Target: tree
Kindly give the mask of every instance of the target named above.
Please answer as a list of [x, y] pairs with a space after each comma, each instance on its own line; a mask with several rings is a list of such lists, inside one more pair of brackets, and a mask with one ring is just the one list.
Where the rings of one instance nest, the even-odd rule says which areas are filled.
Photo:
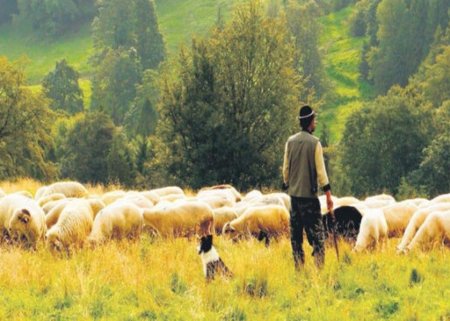
[[122, 124], [127, 113], [136, 96], [136, 87], [141, 81], [141, 67], [135, 51], [131, 50], [117, 49], [118, 50], [108, 49], [103, 60], [98, 66], [92, 82], [93, 90], [91, 104], [92, 110], [103, 110], [111, 116], [115, 124]]
[[216, 29], [209, 40], [193, 41], [191, 51], [182, 50], [176, 65], [163, 73], [159, 110], [160, 118], [157, 134], [164, 142], [169, 155], [162, 160], [168, 164], [168, 171], [172, 176], [178, 178], [180, 183], [197, 188], [205, 185], [228, 182], [245, 189], [255, 186], [278, 184], [284, 143], [290, 133], [295, 132], [295, 117], [298, 107], [298, 79], [293, 68], [293, 49], [289, 43], [289, 39], [284, 20], [265, 18], [262, 6], [253, 1], [238, 8], [231, 22], [225, 26], [223, 30]]
[[61, 36], [84, 21], [90, 21], [94, 15], [94, 0], [17, 0], [20, 16], [24, 19], [29, 20], [35, 30], [47, 36], [54, 37]]
[[101, 183], [105, 184], [109, 182], [108, 167], [107, 157], [111, 148], [115, 130], [114, 124], [109, 116], [101, 112], [90, 112], [81, 117], [68, 132], [64, 147], [63, 157], [61, 161], [61, 172], [63, 177], [75, 179], [82, 182]]
[[136, 28], [136, 36], [137, 42], [136, 46], [138, 54], [140, 58], [143, 69], [156, 69], [165, 58], [165, 48], [163, 38], [159, 30], [156, 14], [155, 13], [153, 0], [136, 0], [136, 15], [137, 19]]
[[119, 183], [129, 187], [133, 186], [136, 177], [135, 156], [129, 144], [125, 135], [122, 130], [117, 130], [114, 135], [111, 143], [111, 147], [108, 153], [107, 158], [108, 181], [111, 183]]
[[25, 81], [23, 72], [19, 67], [22, 62], [11, 63], [4, 57], [0, 57], [0, 170], [0, 179], [10, 179], [22, 176], [30, 176], [39, 179], [53, 179], [56, 175], [56, 166], [45, 159], [46, 151], [52, 146], [52, 138], [50, 134], [50, 128], [53, 118], [53, 114], [48, 108], [48, 102], [42, 95], [33, 93], [25, 87]]
[[125, 126], [129, 135], [130, 136], [139, 135], [146, 137], [155, 132], [158, 116], [156, 109], [159, 96], [157, 85], [158, 73], [152, 70], [146, 70], [143, 77], [142, 84], [137, 86], [137, 90], [136, 97], [129, 111], [125, 117]]
[[379, 93], [385, 93], [392, 85], [397, 84], [404, 86], [408, 83], [409, 77], [415, 73], [423, 59], [425, 58], [429, 51], [433, 38], [437, 26], [446, 21], [448, 22], [448, 10], [446, 18], [432, 14], [437, 7], [441, 8], [443, 0], [428, 1], [426, 0], [391, 0], [381, 2], [378, 7], [377, 16], [379, 23], [379, 29], [377, 35], [379, 43], [378, 47], [374, 48], [371, 53], [370, 65], [374, 84]]
[[366, 15], [365, 11], [361, 8], [359, 8], [356, 12], [351, 18], [350, 23], [350, 34], [355, 37], [361, 37], [365, 35], [366, 33], [367, 26], [366, 21]]
[[5, 23], [10, 23], [13, 15], [18, 13], [18, 11], [17, 0], [0, 0], [0, 8], [2, 8], [0, 11], [0, 25], [4, 24]]
[[[306, 87], [320, 97], [324, 95], [327, 89], [326, 79], [318, 44], [319, 39], [320, 25], [318, 22], [319, 12], [319, 8], [314, 1], [307, 1], [301, 5], [295, 0], [288, 1], [286, 9], [286, 18], [288, 27], [292, 36], [295, 47], [295, 51], [294, 66], [305, 83]], [[300, 96], [303, 101], [306, 97]]]
[[419, 165], [421, 152], [427, 145], [430, 139], [431, 117], [429, 105], [424, 102], [423, 98], [414, 93], [409, 92], [398, 87], [393, 87], [387, 96], [379, 97], [348, 118], [340, 145], [340, 161], [349, 182], [351, 192], [357, 195], [363, 195], [381, 192], [385, 189], [396, 194], [401, 177], [405, 177]]
[[79, 73], [70, 66], [67, 63], [65, 59], [57, 62], [55, 69], [44, 77], [42, 84], [44, 94], [51, 100], [50, 107], [55, 110], [61, 109], [71, 114], [79, 112], [83, 110], [83, 93], [78, 83]]

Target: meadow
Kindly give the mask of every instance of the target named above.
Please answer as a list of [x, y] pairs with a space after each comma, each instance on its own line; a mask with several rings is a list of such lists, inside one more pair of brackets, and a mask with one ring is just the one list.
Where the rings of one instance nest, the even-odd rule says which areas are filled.
[[[294, 270], [289, 239], [283, 239], [267, 247], [255, 240], [234, 243], [220, 236], [215, 237], [215, 246], [224, 261], [235, 275], [230, 279], [219, 277], [209, 283], [205, 281], [195, 239], [159, 239], [145, 235], [138, 241], [111, 242], [93, 249], [85, 248], [68, 257], [53, 256], [43, 243], [33, 252], [15, 248], [0, 247], [0, 320], [298, 320], [450, 320], [450, 250], [441, 246], [427, 252], [418, 251], [405, 255], [395, 255], [395, 247], [400, 239], [390, 239], [386, 249], [380, 252], [351, 253], [351, 245], [339, 240], [340, 258], [339, 262], [330, 243], [327, 247], [325, 267], [319, 271], [314, 266], [309, 245], [305, 244], [307, 256], [304, 269], [298, 272]], [[32, 193], [41, 185], [35, 181], [25, 180], [17, 182], [2, 182], [0, 187], [8, 193], [18, 190], [27, 190]], [[93, 186], [89, 188], [91, 193], [99, 193], [112, 187]]]

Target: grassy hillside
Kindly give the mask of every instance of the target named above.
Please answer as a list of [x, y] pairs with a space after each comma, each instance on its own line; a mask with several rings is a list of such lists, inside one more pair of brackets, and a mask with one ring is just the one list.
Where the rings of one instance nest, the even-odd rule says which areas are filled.
[[331, 13], [322, 19], [323, 29], [320, 41], [323, 54], [325, 70], [337, 96], [327, 107], [321, 115], [321, 120], [327, 124], [332, 134], [332, 141], [336, 141], [340, 139], [346, 119], [352, 111], [359, 108], [364, 100], [369, 99], [372, 94], [370, 86], [358, 79], [359, 75], [359, 64], [361, 60], [360, 56], [364, 38], [355, 38], [350, 36], [348, 22], [352, 13], [353, 7], [349, 7], [336, 13]]
[[[88, 59], [92, 52], [91, 28], [89, 24], [85, 25], [77, 32], [60, 38], [55, 41], [47, 41], [33, 34], [30, 25], [17, 24], [17, 25], [0, 27], [0, 54], [4, 55], [13, 60], [25, 55], [31, 60], [26, 69], [27, 76], [31, 84], [39, 83], [48, 72], [54, 69], [57, 60], [64, 58], [81, 73], [84, 78], [88, 77], [91, 69]], [[176, 53], [180, 45], [189, 41], [193, 35], [205, 35], [216, 21], [219, 8], [225, 17], [229, 16], [229, 12], [234, 5], [245, 0], [157, 0], [155, 3], [161, 30], [163, 34], [169, 54]]]
[[[354, 8], [350, 7], [331, 14], [320, 19], [323, 26], [320, 43], [324, 58], [325, 69], [337, 95], [321, 112], [320, 122], [326, 123], [330, 129], [332, 142], [336, 142], [340, 138], [346, 118], [351, 111], [361, 106], [361, 102], [371, 96], [370, 87], [358, 80], [358, 68], [363, 39], [350, 37], [348, 30], [348, 20]], [[28, 25], [0, 27], [0, 54], [4, 54], [12, 60], [24, 55], [29, 57], [30, 62], [26, 69], [26, 74], [31, 84], [39, 84], [42, 78], [55, 67], [56, 61], [64, 58], [82, 74], [82, 85], [85, 95], [85, 106], [89, 106], [90, 98], [90, 86], [89, 77], [91, 68], [88, 61], [92, 51], [92, 44], [90, 26], [86, 25], [77, 32], [53, 42], [47, 42], [34, 35]], [[181, 44], [188, 44], [193, 35], [206, 35], [216, 21], [219, 7], [225, 19], [229, 18], [232, 7], [246, 0], [155, 0], [161, 31], [164, 36], [169, 55], [176, 54]]]

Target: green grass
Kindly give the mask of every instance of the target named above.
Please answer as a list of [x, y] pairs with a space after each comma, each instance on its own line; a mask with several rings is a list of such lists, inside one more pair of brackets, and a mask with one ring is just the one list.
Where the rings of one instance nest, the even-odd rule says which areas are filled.
[[372, 96], [372, 91], [369, 85], [359, 80], [359, 72], [360, 54], [364, 40], [364, 38], [355, 38], [350, 36], [348, 22], [354, 8], [348, 7], [338, 12], [330, 14], [321, 19], [323, 28], [320, 40], [321, 48], [323, 52], [326, 73], [333, 86], [336, 96], [324, 109], [321, 114], [321, 119], [328, 124], [331, 134], [331, 142], [337, 142], [341, 137], [346, 119], [351, 112], [361, 107], [363, 101], [370, 99]]
[[[89, 64], [89, 58], [93, 53], [90, 23], [86, 24], [78, 31], [53, 41], [46, 40], [32, 32], [31, 26], [23, 23], [15, 23], [17, 24], [0, 26], [0, 54], [7, 56], [11, 61], [23, 56], [29, 57], [30, 63], [25, 70], [27, 78], [31, 84], [40, 83], [43, 77], [55, 67], [56, 62], [64, 58], [81, 74], [82, 78], [89, 78], [92, 67]], [[169, 55], [176, 54], [181, 44], [188, 44], [193, 35], [203, 36], [207, 34], [216, 21], [219, 7], [221, 8], [225, 18], [230, 15], [230, 11], [236, 3], [244, 2], [244, 0], [233, 0], [229, 1], [221, 0], [156, 0], [156, 7], [161, 31], [164, 37]]]

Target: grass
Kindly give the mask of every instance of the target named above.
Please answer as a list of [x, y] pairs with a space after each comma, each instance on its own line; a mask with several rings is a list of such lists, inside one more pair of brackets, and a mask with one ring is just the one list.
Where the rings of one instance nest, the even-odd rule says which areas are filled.
[[[93, 42], [91, 36], [91, 30], [89, 22], [79, 29], [54, 41], [47, 40], [33, 33], [31, 25], [24, 23], [16, 23], [11, 25], [0, 25], [0, 53], [6, 56], [12, 61], [24, 56], [28, 57], [31, 63], [24, 69], [30, 84], [38, 84], [47, 73], [54, 69], [56, 62], [64, 58], [81, 74], [82, 78], [89, 79], [92, 67], [89, 63], [89, 58], [93, 52]], [[156, 0], [155, 4], [161, 31], [164, 37], [169, 55], [176, 54], [181, 44], [188, 44], [193, 35], [206, 35], [216, 21], [219, 8], [221, 9], [225, 18], [229, 16], [229, 12], [236, 3], [244, 2], [244, 0], [234, 0], [230, 1], [220, 0]]]
[[[447, 301], [450, 292], [450, 280], [446, 275], [450, 261], [449, 250], [436, 249], [430, 253], [420, 253], [409, 256], [394, 255], [394, 239], [384, 253], [352, 254], [348, 244], [340, 243], [340, 249], [346, 259], [337, 262], [331, 247], [327, 248], [326, 268], [317, 272], [309, 256], [304, 271], [295, 273], [290, 252], [290, 242], [285, 239], [266, 248], [255, 240], [234, 244], [221, 237], [216, 237], [216, 246], [223, 259], [235, 275], [231, 280], [219, 278], [208, 284], [203, 278], [200, 260], [196, 252], [196, 242], [185, 239], [153, 240], [145, 236], [137, 243], [112, 242], [93, 250], [85, 249], [68, 258], [53, 257], [42, 245], [36, 252], [28, 252], [18, 249], [0, 249], [0, 318], [18, 320], [246, 320], [450, 320], [450, 308]], [[420, 273], [421, 279], [411, 282], [412, 273]], [[312, 249], [306, 246], [308, 252]]]
[[[395, 255], [395, 249], [398, 239], [390, 239], [387, 248], [382, 252], [356, 254], [351, 252], [351, 246], [343, 241], [338, 242], [341, 255], [338, 263], [331, 244], [327, 244], [324, 270], [317, 271], [310, 256], [311, 248], [305, 243], [306, 263], [304, 271], [294, 272], [289, 239], [271, 243], [269, 248], [254, 240], [234, 243], [220, 236], [215, 238], [216, 248], [224, 261], [234, 274], [232, 279], [218, 278], [209, 284], [205, 282], [199, 257], [196, 252], [197, 241], [184, 239], [153, 239], [145, 235], [137, 242], [111, 242], [94, 249], [83, 249], [66, 258], [53, 256], [42, 243], [34, 253], [14, 248], [0, 247], [0, 320], [241, 320], [445, 320], [450, 320], [448, 268], [450, 264], [450, 250], [438, 247], [428, 252], [415, 252], [405, 256]], [[1, 182], [0, 187], [7, 192], [26, 190], [34, 194], [40, 184], [32, 180], [22, 180], [15, 182]], [[89, 186], [90, 192], [98, 194], [115, 187]]]
[[323, 29], [321, 35], [320, 42], [323, 53], [326, 73], [334, 89], [336, 97], [324, 108], [321, 114], [321, 118], [327, 124], [331, 134], [331, 141], [336, 142], [340, 140], [345, 124], [346, 119], [351, 112], [360, 108], [365, 100], [371, 99], [373, 94], [370, 85], [359, 80], [359, 72], [360, 54], [364, 40], [364, 38], [359, 38], [351, 37], [349, 33], [349, 26], [348, 22], [355, 7], [350, 6], [335, 13], [330, 14], [321, 19]]

